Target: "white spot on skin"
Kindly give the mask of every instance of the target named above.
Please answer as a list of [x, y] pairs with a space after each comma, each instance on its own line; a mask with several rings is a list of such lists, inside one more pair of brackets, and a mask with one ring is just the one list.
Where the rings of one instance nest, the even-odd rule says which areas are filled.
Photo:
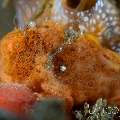
[[107, 13], [109, 14], [110, 13], [110, 9], [107, 9], [106, 12]]
[[77, 16], [79, 17], [80, 16], [80, 12], [77, 12]]
[[114, 21], [110, 24], [114, 26], [117, 24], [117, 21]]
[[65, 10], [65, 13], [68, 13], [68, 10]]
[[65, 72], [67, 68], [65, 65], [61, 65], [60, 68], [60, 70], [61, 72]]
[[116, 26], [118, 27], [115, 27], [114, 32], [120, 34], [120, 27]]
[[98, 21], [100, 19], [100, 15], [97, 15], [96, 18]]
[[86, 26], [80, 25], [79, 25], [80, 33], [82, 35], [88, 30], [84, 27]]
[[36, 23], [34, 21], [30, 21], [29, 24], [30, 27], [32, 28], [36, 27]]
[[84, 22], [88, 22], [89, 20], [89, 18], [88, 17], [84, 17]]
[[116, 10], [113, 9], [109, 12], [112, 14], [116, 14]]
[[70, 12], [71, 15], [75, 14], [73, 13], [75, 12]]
[[70, 26], [69, 29], [72, 30], [73, 28], [73, 26]]
[[106, 16], [106, 14], [104, 12], [102, 15], [103, 20]]
[[95, 26], [96, 23], [96, 20], [94, 19], [93, 18], [92, 22]]
[[106, 17], [104, 21], [107, 22], [108, 22], [108, 18]]
[[95, 26], [91, 27], [91, 31], [94, 32], [95, 31], [95, 27], [93, 27]]
[[82, 12], [80, 13], [81, 17], [84, 17], [84, 13]]
[[112, 21], [113, 19], [113, 17], [110, 17], [109, 20]]
[[101, 15], [102, 11], [100, 8], [98, 11]]

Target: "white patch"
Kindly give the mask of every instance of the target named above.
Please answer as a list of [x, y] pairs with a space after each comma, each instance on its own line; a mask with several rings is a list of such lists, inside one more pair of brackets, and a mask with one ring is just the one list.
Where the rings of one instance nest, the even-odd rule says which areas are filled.
[[100, 19], [100, 15], [96, 15], [96, 19], [99, 20]]
[[106, 15], [104, 12], [102, 15], [102, 19], [103, 19], [107, 16]]
[[70, 12], [71, 15], [75, 14], [73, 13], [75, 12]]
[[77, 16], [79, 17], [80, 16], [80, 12], [77, 12]]
[[36, 27], [36, 23], [34, 21], [30, 21], [28, 25], [32, 28]]
[[85, 18], [84, 16], [84, 22], [88, 22], [89, 20], [90, 19], [86, 16]]
[[101, 8], [100, 10], [99, 8], [98, 13], [101, 14], [102, 12]]
[[60, 70], [61, 72], [65, 72], [67, 68], [65, 65], [61, 65], [60, 68]]
[[82, 35], [87, 31], [86, 27], [82, 25], [79, 25], [80, 33]]

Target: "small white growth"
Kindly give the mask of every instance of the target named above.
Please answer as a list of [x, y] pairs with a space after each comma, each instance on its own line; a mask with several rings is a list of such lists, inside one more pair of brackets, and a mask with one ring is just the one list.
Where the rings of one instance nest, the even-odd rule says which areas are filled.
[[115, 27], [114, 32], [118, 34], [120, 34], [120, 27], [116, 26], [118, 27]]
[[112, 25], [108, 22], [105, 24], [108, 26]]
[[92, 19], [92, 22], [95, 26], [96, 23], [96, 19]]
[[117, 21], [114, 21], [110, 24], [114, 26], [117, 24]]
[[109, 17], [109, 20], [112, 21], [113, 21], [113, 17]]
[[101, 3], [101, 7], [104, 7], [104, 4], [102, 0]]
[[110, 13], [110, 9], [106, 9], [106, 13], [110, 14], [108, 13]]
[[86, 27], [82, 25], [79, 25], [80, 33], [82, 35], [87, 31]]
[[68, 13], [68, 10], [65, 10], [65, 13]]
[[84, 17], [84, 12], [81, 12], [80, 15], [82, 17]]
[[73, 13], [75, 12], [70, 12], [71, 15], [75, 14]]
[[88, 22], [89, 20], [90, 19], [86, 16], [85, 18], [84, 16], [84, 22]]
[[109, 12], [112, 14], [116, 14], [116, 11], [117, 10], [113, 9]]
[[60, 47], [57, 52], [58, 52], [58, 53], [62, 51], [63, 49], [64, 48]]
[[106, 15], [104, 12], [102, 15], [102, 19], [103, 19], [107, 16]]
[[69, 29], [72, 30], [73, 28], [73, 26], [70, 26]]
[[65, 72], [67, 68], [65, 65], [61, 65], [60, 68], [60, 70], [61, 72]]
[[36, 27], [36, 23], [34, 21], [30, 21], [28, 25], [32, 28]]
[[92, 33], [93, 32], [95, 31], [95, 27], [93, 25], [91, 28]]
[[101, 8], [100, 10], [99, 8], [98, 13], [101, 14], [102, 12]]
[[99, 20], [100, 19], [100, 15], [96, 15], [96, 19]]
[[77, 12], [77, 16], [79, 17], [80, 16], [80, 12]]
[[107, 22], [108, 22], [108, 17], [106, 17], [104, 21]]
[[72, 23], [73, 21], [74, 20], [70, 19], [69, 22]]

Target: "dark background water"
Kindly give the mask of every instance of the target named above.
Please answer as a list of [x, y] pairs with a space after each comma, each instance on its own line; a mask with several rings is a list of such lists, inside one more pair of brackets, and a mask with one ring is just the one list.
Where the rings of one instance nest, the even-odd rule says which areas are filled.
[[15, 11], [13, 5], [12, 0], [10, 2], [6, 7], [3, 7], [3, 2], [6, 0], [0, 0], [0, 38], [4, 35], [10, 31], [14, 28], [14, 24], [13, 19], [14, 21]]

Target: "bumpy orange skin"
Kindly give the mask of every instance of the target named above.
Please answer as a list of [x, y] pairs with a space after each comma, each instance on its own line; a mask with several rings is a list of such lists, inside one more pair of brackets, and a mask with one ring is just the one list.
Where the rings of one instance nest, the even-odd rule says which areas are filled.
[[[18, 80], [18, 82], [25, 82], [21, 80], [25, 80], [28, 79], [28, 78], [34, 70], [33, 70], [35, 67], [38, 61], [37, 58], [39, 59], [40, 57], [40, 64], [42, 60], [44, 62], [46, 61], [41, 59], [45, 58], [46, 54], [54, 48], [54, 49], [59, 46], [60, 43], [63, 42], [63, 37], [64, 33], [62, 33], [61, 27], [59, 28], [54, 25], [50, 23], [49, 25], [44, 25], [46, 26], [36, 29], [28, 29], [23, 32], [16, 30], [8, 34], [1, 42], [0, 50], [1, 52], [1, 57], [2, 55], [1, 61], [3, 61], [5, 70], [6, 73], [12, 76], [12, 80]], [[61, 34], [58, 34], [59, 33]]]
[[[120, 89], [120, 59], [118, 55], [106, 49], [101, 47], [97, 41], [89, 35], [86, 35], [80, 38], [75, 42], [70, 45], [65, 46], [64, 50], [56, 55], [53, 60], [54, 66], [55, 66], [53, 70], [54, 74], [56, 74], [56, 79], [65, 85], [68, 85], [72, 92], [72, 96], [75, 104], [80, 103], [87, 101], [94, 101], [98, 98], [102, 97], [103, 98], [107, 98], [108, 100], [112, 99], [113, 96], [116, 96], [116, 91], [117, 93]], [[65, 72], [60, 73], [59, 70], [61, 64], [64, 64], [67, 68]]]
[[[102, 97], [108, 99], [109, 103], [114, 103], [120, 106], [120, 58], [117, 54], [109, 50], [102, 47], [98, 42], [94, 36], [87, 34], [80, 37], [71, 44], [64, 46], [62, 51], [54, 55], [54, 56], [51, 62], [55, 66], [49, 70], [45, 67], [47, 63], [49, 57], [48, 56], [56, 51], [56, 48], [60, 47], [64, 40], [64, 30], [61, 26], [54, 23], [47, 23], [49, 24], [35, 28], [31, 28], [26, 30], [22, 32], [17, 30], [13, 32], [8, 34], [1, 42], [0, 47], [0, 57], [1, 63], [2, 68], [0, 72], [2, 82], [17, 82], [23, 84], [23, 83], [30, 87], [33, 91], [38, 93], [45, 97], [53, 96], [58, 97], [64, 99], [69, 108], [75, 105], [80, 104], [86, 101], [94, 101], [98, 98]], [[60, 71], [60, 65], [66, 65], [66, 70], [63, 72]]]

